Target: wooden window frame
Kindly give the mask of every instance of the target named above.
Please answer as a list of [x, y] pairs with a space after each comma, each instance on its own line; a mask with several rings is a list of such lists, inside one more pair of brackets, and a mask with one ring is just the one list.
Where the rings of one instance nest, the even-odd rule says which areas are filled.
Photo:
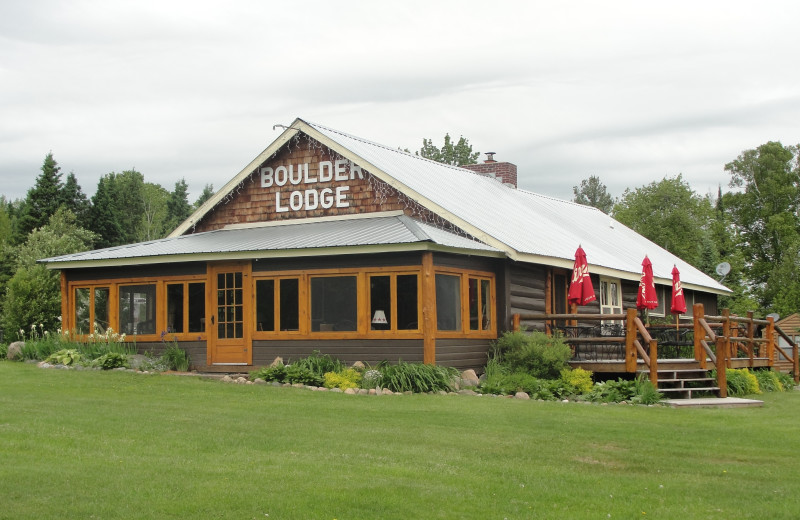
[[[446, 268], [434, 267], [434, 275], [442, 274], [460, 277], [461, 321], [461, 330], [436, 330], [436, 338], [497, 338], [496, 291], [496, 280], [493, 273], [467, 269]], [[470, 330], [469, 315], [469, 278], [489, 281], [490, 328], [483, 330]]]
[[[208, 290], [208, 281], [205, 275], [194, 277], [190, 280], [182, 277], [180, 280], [164, 280], [163, 285], [163, 302], [162, 309], [156, 308], [157, 322], [157, 330], [160, 337], [162, 331], [167, 331], [165, 338], [177, 341], [204, 340], [206, 336], [207, 323], [203, 331], [195, 332], [189, 332], [189, 285], [196, 283], [204, 283], [204, 293], [203, 300], [205, 309], [207, 297], [206, 297]], [[168, 327], [169, 323], [168, 318], [168, 285], [183, 285], [183, 326], [184, 332], [172, 332], [168, 331]], [[209, 310], [205, 310], [203, 321]]]
[[[166, 288], [167, 284], [183, 282], [187, 284], [199, 282], [208, 283], [206, 274], [198, 275], [173, 276], [160, 278], [149, 277], [135, 278], [119, 278], [92, 280], [71, 281], [66, 284], [68, 298], [66, 323], [62, 323], [63, 330], [72, 332], [76, 331], [75, 315], [76, 305], [74, 291], [79, 288], [92, 288], [92, 303], [94, 298], [94, 288], [109, 287], [109, 325], [115, 333], [120, 333], [119, 326], [119, 290], [120, 286], [145, 285], [156, 285], [155, 333], [149, 334], [126, 335], [126, 341], [149, 342], [166, 340], [171, 341], [204, 341], [208, 338], [205, 331], [198, 333], [167, 333], [167, 315]], [[76, 339], [84, 342], [88, 339], [89, 334], [75, 334]], [[89, 319], [94, 320], [93, 303]]]

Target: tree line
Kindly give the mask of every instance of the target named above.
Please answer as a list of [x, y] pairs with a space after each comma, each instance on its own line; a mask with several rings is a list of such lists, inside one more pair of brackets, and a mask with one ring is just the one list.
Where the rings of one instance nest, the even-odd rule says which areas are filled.
[[[592, 175], [573, 188], [575, 202], [595, 207], [717, 279], [715, 268], [720, 262], [728, 262], [732, 269], [722, 282], [732, 290], [732, 295], [720, 297], [720, 305], [742, 315], [750, 309], [761, 315], [777, 311], [783, 317], [800, 309], [800, 147], [771, 142], [744, 152], [724, 166], [730, 177], [726, 193], [720, 187], [716, 196], [697, 194], [680, 174], [624, 191], [618, 198], [612, 197], [600, 179]], [[171, 191], [148, 181], [136, 170], [106, 173], [98, 182], [94, 196], [86, 197], [72, 172], [64, 178], [51, 152], [45, 157], [41, 171], [24, 199], [11, 201], [0, 195], [0, 325], [5, 333], [5, 342], [15, 339], [18, 332], [36, 324], [55, 331], [60, 310], [60, 290], [58, 274], [37, 263], [37, 259], [88, 250], [162, 238], [213, 195], [213, 186], [207, 185], [198, 199], [190, 204], [185, 179], [179, 180]], [[454, 142], [447, 134], [441, 149], [425, 138], [417, 155], [457, 166], [475, 162], [478, 154], [463, 136]]]
[[733, 291], [730, 296], [720, 297], [720, 305], [739, 315], [751, 310], [762, 316], [768, 313], [778, 313], [782, 318], [800, 310], [800, 185], [800, 146], [785, 146], [778, 142], [769, 142], [754, 149], [747, 150], [723, 167], [729, 175], [728, 192], [718, 188], [716, 196], [697, 194], [680, 174], [636, 188], [628, 188], [617, 198], [612, 197], [598, 177], [592, 176], [573, 187], [574, 201], [597, 208], [713, 277], [719, 279], [715, 269], [720, 262], [727, 262], [732, 267], [722, 282]]

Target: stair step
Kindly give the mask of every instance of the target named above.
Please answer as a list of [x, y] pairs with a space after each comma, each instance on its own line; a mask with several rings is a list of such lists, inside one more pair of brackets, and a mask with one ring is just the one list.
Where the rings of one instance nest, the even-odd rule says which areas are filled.
[[692, 399], [692, 393], [700, 393], [719, 392], [719, 387], [697, 387], [695, 388], [683, 388], [663, 389], [659, 389], [659, 392], [667, 398], [683, 398]]

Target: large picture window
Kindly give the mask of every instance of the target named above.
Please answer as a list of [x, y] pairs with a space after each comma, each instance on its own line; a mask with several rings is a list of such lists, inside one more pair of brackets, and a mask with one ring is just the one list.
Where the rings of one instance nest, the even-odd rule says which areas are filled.
[[419, 303], [418, 299], [419, 291], [417, 274], [373, 274], [368, 276], [369, 284], [370, 308], [370, 330], [419, 330]]
[[119, 286], [119, 310], [120, 332], [131, 335], [156, 334], [156, 284], [151, 284], [141, 285]]
[[281, 279], [260, 279], [256, 281], [256, 326], [258, 331], [299, 331], [299, 278], [283, 278]]
[[167, 284], [167, 332], [172, 333], [197, 333], [205, 331], [205, 283], [201, 282], [180, 282]]
[[357, 276], [331, 276], [329, 277], [312, 277], [310, 282], [311, 300], [311, 332], [350, 331], [356, 331], [358, 318]]
[[436, 296], [436, 307], [437, 329], [441, 331], [456, 331], [461, 330], [461, 277], [456, 275], [442, 274], [436, 274], [435, 278]]
[[109, 287], [79, 287], [74, 289], [74, 332], [79, 335], [98, 333], [105, 333], [109, 325], [109, 299], [110, 291]]

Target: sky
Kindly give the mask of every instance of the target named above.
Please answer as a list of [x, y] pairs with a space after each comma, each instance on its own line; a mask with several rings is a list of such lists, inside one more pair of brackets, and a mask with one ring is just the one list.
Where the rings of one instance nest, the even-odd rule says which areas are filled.
[[224, 1], [4, 0], [0, 3], [0, 193], [9, 199], [22, 198], [34, 183], [47, 152], [52, 152], [64, 175], [73, 171], [85, 193], [92, 195], [101, 175], [133, 169], [171, 191], [182, 177], [189, 184], [191, 203], [208, 183], [219, 189], [273, 141], [296, 117], [394, 147], [418, 150], [426, 137], [441, 145], [445, 134], [466, 137], [475, 151], [496, 153], [495, 159], [517, 164], [520, 188], [564, 199], [573, 199], [573, 187], [594, 174], [613, 196], [679, 174], [700, 195], [726, 190], [730, 176], [723, 167], [744, 151], [773, 140], [788, 145], [800, 143], [799, 1], [517, 1]]

